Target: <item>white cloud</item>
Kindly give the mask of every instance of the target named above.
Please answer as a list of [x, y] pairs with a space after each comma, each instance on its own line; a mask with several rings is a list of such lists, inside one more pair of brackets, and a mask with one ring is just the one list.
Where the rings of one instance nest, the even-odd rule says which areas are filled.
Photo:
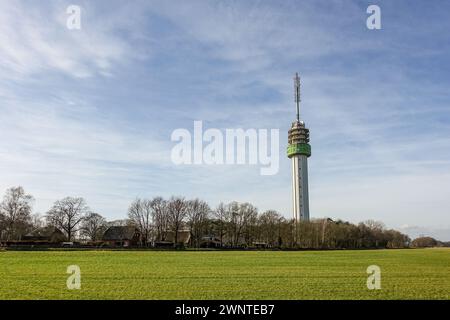
[[432, 227], [416, 226], [404, 225], [399, 227], [398, 230], [407, 234], [413, 239], [418, 237], [427, 236], [432, 237], [438, 240], [443, 241], [450, 241], [450, 228], [446, 228], [442, 227], [438, 228]]
[[[292, 59], [316, 59], [326, 55], [347, 52], [357, 49], [366, 49], [375, 43], [367, 39], [358, 39], [358, 41], [352, 41], [336, 30], [343, 28], [348, 28], [348, 21], [359, 23], [359, 7], [349, 2], [344, 10], [339, 3], [334, 2], [328, 3], [328, 7], [319, 11], [314, 3], [302, 2], [302, 3], [286, 1], [275, 6], [269, 3], [258, 1], [213, 1], [209, 2], [199, 1], [179, 1], [173, 2], [159, 1], [157, 6], [153, 4], [149, 6], [150, 10], [170, 20], [178, 28], [179, 32], [189, 36], [194, 41], [206, 45], [204, 54], [217, 59], [222, 59], [233, 63], [231, 67], [233, 72], [254, 72], [276, 64], [285, 63]], [[323, 27], [324, 22], [329, 24], [329, 19], [333, 19], [333, 27], [335, 31], [331, 32]], [[345, 21], [335, 18], [344, 12], [347, 18]]]
[[52, 71], [61, 72], [67, 76], [78, 78], [84, 78], [99, 74], [108, 75], [112, 73], [114, 65], [129, 58], [133, 52], [128, 44], [114, 34], [114, 25], [104, 23], [100, 16], [96, 17], [92, 14], [88, 14], [86, 10], [82, 10], [82, 19], [84, 23], [81, 30], [69, 30], [66, 26], [67, 15], [66, 10], [67, 4], [58, 1], [55, 6], [47, 7], [48, 6], [39, 7], [20, 1], [1, 1], [0, 6], [0, 64], [1, 77], [16, 79]]

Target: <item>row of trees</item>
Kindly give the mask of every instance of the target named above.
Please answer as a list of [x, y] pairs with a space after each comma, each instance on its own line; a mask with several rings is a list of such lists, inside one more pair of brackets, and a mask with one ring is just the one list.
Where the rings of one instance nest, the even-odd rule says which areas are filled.
[[395, 230], [387, 230], [381, 222], [369, 221], [355, 225], [348, 222], [336, 221], [329, 219], [318, 219], [308, 222], [295, 223], [285, 218], [276, 211], [270, 210], [259, 214], [257, 208], [250, 204], [233, 202], [226, 204], [221, 203], [215, 209], [211, 209], [207, 203], [199, 199], [189, 200], [177, 197], [173, 197], [168, 200], [158, 197], [151, 199], [136, 199], [131, 205], [128, 213], [129, 223], [135, 225], [142, 232], [144, 239], [144, 243], [154, 240], [164, 240], [168, 231], [173, 232], [176, 236], [179, 230], [186, 229], [191, 232], [191, 246], [199, 247], [204, 236], [217, 238], [221, 246], [233, 247], [261, 245], [271, 247], [302, 248], [401, 248], [409, 246], [410, 242], [409, 237]]
[[83, 198], [69, 197], [56, 201], [44, 216], [32, 214], [33, 197], [25, 192], [21, 186], [8, 189], [0, 205], [0, 240], [20, 240], [22, 236], [36, 228], [47, 226], [53, 226], [64, 232], [69, 241], [78, 238], [89, 239], [93, 241], [99, 240], [109, 225], [133, 225], [141, 232], [143, 245], [153, 241], [164, 241], [170, 231], [173, 235], [176, 244], [179, 231], [188, 229], [191, 234], [191, 246], [198, 247], [202, 244], [202, 238], [206, 236], [217, 239], [221, 246], [236, 247], [260, 245], [272, 247], [293, 248], [401, 248], [411, 245], [409, 237], [395, 230], [387, 230], [381, 222], [369, 221], [356, 225], [348, 222], [325, 219], [318, 219], [308, 222], [295, 223], [275, 211], [271, 210], [260, 213], [252, 204], [233, 202], [226, 204], [222, 203], [213, 209], [205, 202], [199, 199], [187, 200], [181, 197], [144, 199], [136, 198], [129, 207], [127, 220], [108, 222], [99, 214], [91, 211]]
[[99, 214], [90, 211], [83, 198], [67, 197], [61, 200], [56, 201], [52, 207], [44, 217], [39, 214], [32, 214], [32, 210], [34, 199], [31, 195], [26, 193], [21, 186], [8, 189], [0, 205], [0, 240], [11, 241], [16, 240], [20, 240], [23, 236], [36, 229], [48, 226], [52, 226], [57, 228], [66, 234], [68, 240], [73, 240], [75, 235], [94, 240], [99, 239], [108, 226], [106, 219]]
[[174, 233], [174, 241], [176, 244], [179, 231], [186, 229], [190, 230], [192, 242], [194, 246], [199, 247], [202, 237], [208, 234], [208, 226], [211, 210], [207, 203], [198, 199], [192, 200], [186, 200], [180, 197], [173, 197], [168, 200], [166, 200], [161, 197], [156, 197], [152, 199], [137, 199], [133, 201], [129, 208], [128, 213], [129, 224], [136, 226], [143, 235], [143, 243], [147, 243], [154, 240], [163, 241], [166, 239], [168, 232]]
[[411, 246], [417, 248], [437, 247], [450, 247], [450, 241], [444, 242], [435, 239], [431, 237], [428, 237], [422, 236], [417, 238], [412, 241]]

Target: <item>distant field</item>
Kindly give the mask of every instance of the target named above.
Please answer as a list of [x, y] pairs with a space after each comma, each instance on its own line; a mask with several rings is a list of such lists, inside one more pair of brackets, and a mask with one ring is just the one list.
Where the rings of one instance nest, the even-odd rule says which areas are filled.
[[[260, 251], [245, 252], [239, 251], [162, 252], [158, 251], [47, 251], [35, 252], [0, 251], [0, 299], [450, 299], [450, 249], [419, 249], [411, 250], [329, 251], [278, 252]], [[68, 265], [80, 265], [82, 290], [68, 290], [66, 286], [66, 269]], [[375, 264], [381, 268], [381, 290], [368, 290], [366, 286], [367, 277], [366, 268]]]

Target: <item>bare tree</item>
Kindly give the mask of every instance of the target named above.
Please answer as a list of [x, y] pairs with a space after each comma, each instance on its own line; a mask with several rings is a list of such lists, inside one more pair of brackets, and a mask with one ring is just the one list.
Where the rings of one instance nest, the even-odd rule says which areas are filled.
[[410, 244], [411, 240], [408, 236], [403, 234], [398, 231], [394, 230], [387, 230], [386, 232], [385, 230], [385, 235], [387, 242], [386, 247], [389, 248], [404, 248], [408, 246]]
[[265, 241], [268, 245], [275, 246], [278, 244], [280, 235], [280, 223], [282, 216], [277, 212], [273, 210], [268, 210], [259, 216], [258, 222], [260, 229], [260, 235], [261, 239]]
[[187, 223], [190, 229], [191, 237], [192, 242], [195, 247], [200, 247], [201, 238], [206, 230], [207, 225], [207, 221], [210, 210], [209, 205], [205, 202], [198, 199], [194, 199], [187, 202], [187, 218], [188, 222]]
[[85, 200], [83, 198], [69, 197], [64, 198], [64, 199], [56, 201], [51, 209], [47, 212], [47, 220], [49, 224], [54, 226], [60, 229], [66, 233], [68, 241], [71, 241], [74, 233], [78, 231], [79, 226], [88, 210]]
[[435, 239], [431, 237], [418, 237], [412, 241], [412, 246], [415, 247], [422, 247], [420, 248], [429, 247], [434, 247], [438, 245], [438, 241]]
[[153, 217], [153, 221], [156, 234], [156, 239], [163, 241], [165, 241], [167, 232], [169, 228], [169, 219], [168, 206], [168, 202], [161, 197], [156, 197], [152, 200], [151, 204]]
[[222, 203], [221, 202], [213, 212], [213, 215], [216, 220], [217, 230], [218, 236], [220, 240], [220, 244], [222, 248], [223, 245], [224, 236], [225, 236], [227, 232], [227, 210], [226, 206]]
[[[0, 241], [4, 239], [4, 236], [2, 235], [6, 234], [6, 224], [5, 217], [0, 211]], [[5, 237], [6, 239], [6, 236]]]
[[236, 246], [239, 240], [241, 233], [242, 224], [240, 223], [239, 208], [239, 204], [236, 202], [232, 202], [228, 204], [227, 204], [225, 208], [226, 208], [225, 215], [225, 219], [227, 222], [227, 232], [229, 235], [229, 239], [232, 246]]
[[31, 224], [31, 219], [32, 203], [35, 199], [30, 195], [25, 193], [23, 187], [19, 186], [17, 187], [13, 187], [7, 190], [2, 202], [0, 204], [0, 211], [2, 223], [4, 226], [4, 232], [6, 235], [6, 240], [20, 239], [22, 235], [26, 233]]
[[31, 223], [32, 229], [37, 229], [45, 227], [45, 220], [43, 216], [39, 213], [36, 213], [31, 215]]
[[153, 218], [152, 209], [152, 201], [147, 199], [140, 199], [138, 198], [133, 201], [128, 210], [128, 217], [133, 223], [138, 228], [142, 235], [144, 245], [147, 245], [147, 242], [150, 240], [152, 228], [152, 216]]
[[363, 223], [369, 228], [369, 229], [379, 231], [381, 232], [382, 231], [385, 229], [385, 226], [383, 222], [372, 220], [368, 220]]
[[246, 245], [251, 245], [256, 238], [256, 228], [258, 213], [257, 208], [249, 203], [244, 203], [240, 205], [239, 213], [241, 217], [242, 229], [243, 233], [244, 241]]
[[233, 246], [237, 246], [243, 239], [246, 244], [249, 244], [254, 237], [253, 228], [256, 223], [257, 211], [255, 207], [248, 203], [244, 203], [240, 204], [236, 202], [232, 202], [226, 206], [226, 218], [228, 221], [229, 232]]
[[105, 218], [99, 214], [93, 212], [89, 212], [85, 217], [81, 223], [81, 230], [80, 230], [82, 235], [88, 237], [91, 241], [95, 241], [101, 238], [102, 234], [106, 230], [107, 222]]
[[280, 238], [279, 243], [280, 247], [294, 247], [296, 243], [296, 236], [295, 232], [296, 226], [295, 221], [292, 219], [283, 219], [280, 223]]
[[168, 215], [170, 227], [174, 234], [174, 245], [178, 244], [178, 233], [181, 229], [183, 225], [185, 218], [187, 214], [187, 203], [184, 198], [178, 197], [173, 197], [169, 200], [168, 207]]
[[370, 241], [375, 243], [375, 247], [379, 247], [380, 243], [381, 242], [382, 242], [383, 231], [385, 230], [385, 226], [382, 222], [378, 221], [370, 220], [364, 221], [364, 225], [370, 230], [369, 242]]

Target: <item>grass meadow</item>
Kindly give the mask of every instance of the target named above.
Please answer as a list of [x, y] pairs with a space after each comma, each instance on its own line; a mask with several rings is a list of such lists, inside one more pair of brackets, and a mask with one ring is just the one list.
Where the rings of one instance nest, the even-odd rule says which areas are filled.
[[[0, 251], [0, 299], [295, 299], [450, 299], [450, 249], [437, 249], [312, 251], [106, 251]], [[365, 271], [369, 265], [378, 265], [381, 269], [381, 290], [368, 290], [366, 284], [368, 275]], [[79, 265], [81, 272], [81, 290], [67, 290], [66, 281], [69, 276], [66, 272], [69, 265]]]

